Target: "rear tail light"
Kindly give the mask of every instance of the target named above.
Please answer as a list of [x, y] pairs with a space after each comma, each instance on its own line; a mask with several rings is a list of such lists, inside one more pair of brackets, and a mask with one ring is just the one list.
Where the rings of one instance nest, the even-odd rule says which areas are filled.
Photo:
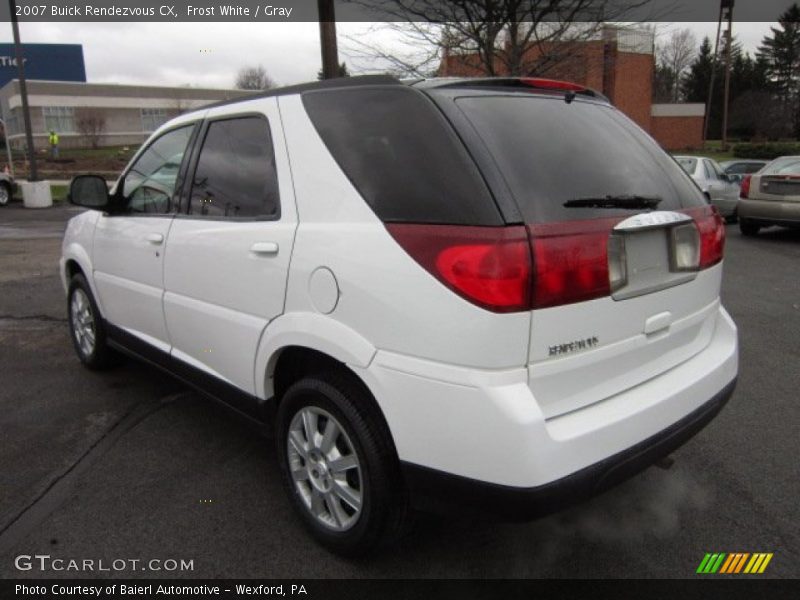
[[534, 268], [532, 299], [532, 308], [544, 308], [584, 301], [610, 295], [612, 286], [609, 274], [609, 243], [613, 245], [615, 264], [614, 276], [617, 283], [624, 277], [622, 270], [624, 263], [620, 251], [624, 252], [610, 236], [612, 228], [621, 219], [616, 218], [529, 225], [528, 229], [532, 240]]
[[611, 235], [608, 240], [608, 268], [610, 292], [613, 293], [625, 286], [628, 282], [627, 271], [627, 257], [625, 249], [625, 238], [621, 235]]
[[[443, 284], [467, 300], [490, 311], [504, 313], [559, 306], [608, 296], [627, 284], [627, 262], [624, 236], [611, 232], [621, 218], [611, 218], [520, 226], [487, 227], [413, 224], [386, 224], [387, 230], [410, 256]], [[684, 210], [695, 222], [672, 227], [672, 269], [690, 271], [710, 267], [722, 260], [725, 235], [724, 223], [715, 207], [707, 206]]]
[[747, 174], [744, 178], [741, 183], [740, 190], [740, 198], [745, 198], [746, 200], [749, 196], [752, 175]]
[[700, 262], [701, 245], [700, 234], [698, 228], [693, 221], [686, 224], [678, 226], [672, 228], [670, 233], [671, 237], [671, 266], [673, 271], [694, 271], [698, 269]]
[[528, 310], [530, 306], [530, 282], [531, 268], [530, 247], [525, 227], [479, 227], [435, 225], [387, 224], [387, 228], [396, 241], [423, 267], [448, 287], [466, 299], [482, 307], [495, 312], [514, 312]]
[[700, 238], [699, 269], [705, 269], [718, 263], [723, 259], [725, 240], [725, 224], [716, 207], [710, 206], [682, 210], [693, 218], [698, 229]]

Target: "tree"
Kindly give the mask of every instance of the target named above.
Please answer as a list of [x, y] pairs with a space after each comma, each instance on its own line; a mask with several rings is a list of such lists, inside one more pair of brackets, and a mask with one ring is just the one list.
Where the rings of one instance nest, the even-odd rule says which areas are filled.
[[657, 46], [657, 67], [661, 69], [662, 73], [671, 73], [672, 79], [670, 90], [670, 102], [678, 102], [681, 98], [681, 80], [692, 63], [697, 51], [697, 42], [693, 33], [688, 29], [674, 31], [664, 44]]
[[[345, 62], [342, 62], [339, 66], [337, 74], [337, 77], [351, 77], [347, 67]], [[322, 69], [320, 69], [317, 75], [317, 79], [321, 81], [324, 79], [324, 74]]]
[[76, 116], [75, 124], [78, 131], [89, 143], [94, 150], [99, 147], [101, 138], [106, 128], [106, 117], [103, 111], [93, 108], [84, 108], [79, 110]]
[[260, 64], [256, 66], [246, 66], [241, 68], [238, 72], [236, 77], [235, 86], [237, 89], [248, 90], [267, 90], [276, 87], [276, 83], [267, 73], [264, 67]]
[[779, 27], [771, 27], [771, 35], [765, 36], [758, 50], [758, 57], [762, 59], [766, 68], [766, 74], [774, 89], [784, 106], [792, 124], [791, 133], [796, 137], [800, 137], [800, 6], [796, 2], [778, 17]]
[[441, 0], [352, 0], [383, 12], [384, 28], [396, 40], [392, 49], [366, 41], [364, 37], [350, 38], [352, 55], [372, 61], [379, 60], [389, 65], [390, 69], [411, 76], [426, 76], [437, 72], [446, 76], [450, 62], [461, 62], [460, 69], [476, 75], [545, 75], [585, 48], [579, 42], [598, 38], [606, 22], [631, 21], [624, 17], [648, 4], [650, 0], [633, 0], [626, 2], [611, 0], [449, 0], [445, 2]]
[[674, 93], [674, 89], [678, 82], [675, 74], [669, 66], [656, 63], [653, 79], [653, 103], [668, 103], [673, 102]]

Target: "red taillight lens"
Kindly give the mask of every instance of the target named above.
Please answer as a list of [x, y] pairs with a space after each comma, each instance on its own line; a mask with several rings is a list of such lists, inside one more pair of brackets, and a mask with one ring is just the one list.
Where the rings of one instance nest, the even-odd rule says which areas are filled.
[[752, 175], [746, 175], [741, 183], [740, 192], [740, 198], [745, 198], [746, 200], [749, 196]]
[[387, 224], [387, 229], [397, 242], [422, 266], [443, 283], [463, 297], [482, 307], [495, 312], [511, 312], [528, 310], [530, 306], [530, 286], [531, 267], [530, 248], [525, 227], [480, 227], [437, 225]]
[[532, 308], [542, 308], [573, 303], [610, 295], [608, 247], [611, 230], [620, 219], [614, 218], [533, 225], [529, 226], [534, 252], [534, 277], [532, 299]]
[[725, 224], [716, 207], [707, 206], [689, 209], [682, 211], [693, 218], [698, 228], [700, 235], [700, 252], [699, 269], [705, 269], [718, 263], [723, 259], [725, 240]]

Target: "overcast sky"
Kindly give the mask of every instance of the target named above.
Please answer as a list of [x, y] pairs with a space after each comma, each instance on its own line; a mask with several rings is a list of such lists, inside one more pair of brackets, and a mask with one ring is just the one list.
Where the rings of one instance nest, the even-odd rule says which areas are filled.
[[[75, 43], [83, 45], [88, 81], [177, 86], [189, 84], [198, 87], [232, 87], [237, 72], [242, 66], [262, 64], [281, 86], [315, 79], [320, 66], [319, 27], [314, 23], [20, 23], [22, 42], [57, 43]], [[734, 23], [734, 33], [747, 51], [753, 52], [773, 23]], [[369, 25], [362, 23], [338, 23], [340, 58], [347, 61], [352, 71], [353, 61], [347, 54], [347, 36], [365, 36]], [[706, 34], [712, 39], [716, 33], [716, 23], [658, 23], [660, 35], [668, 35], [671, 30], [689, 27], [700, 40]], [[0, 41], [11, 42], [10, 24], [4, 22], [0, 26], [8, 29], [0, 35]], [[361, 70], [382, 68], [377, 64], [365, 64], [361, 61]]]

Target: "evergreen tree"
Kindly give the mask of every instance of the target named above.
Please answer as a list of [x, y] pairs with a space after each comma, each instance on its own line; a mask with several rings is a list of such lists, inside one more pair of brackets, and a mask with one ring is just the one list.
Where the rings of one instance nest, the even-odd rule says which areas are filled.
[[[336, 77], [351, 77], [345, 62], [341, 62], [339, 66], [338, 71]], [[323, 70], [321, 68], [318, 72], [317, 77], [318, 80], [323, 80], [324, 78]]]
[[758, 50], [758, 56], [763, 62], [767, 76], [775, 92], [781, 100], [786, 120], [791, 123], [791, 133], [796, 137], [800, 137], [800, 6], [796, 2], [778, 18], [779, 27], [771, 27], [771, 35], [765, 36]]

